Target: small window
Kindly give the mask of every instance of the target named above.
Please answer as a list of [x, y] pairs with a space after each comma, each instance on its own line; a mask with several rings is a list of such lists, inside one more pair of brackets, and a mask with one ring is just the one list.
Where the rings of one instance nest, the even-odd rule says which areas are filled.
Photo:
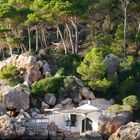
[[76, 124], [76, 115], [72, 114], [71, 115], [71, 126], [75, 126]]
[[70, 126], [74, 127], [76, 124], [76, 115], [70, 114], [70, 117], [69, 114], [67, 117], [66, 115], [66, 120], [65, 123], [66, 121], [66, 126]]

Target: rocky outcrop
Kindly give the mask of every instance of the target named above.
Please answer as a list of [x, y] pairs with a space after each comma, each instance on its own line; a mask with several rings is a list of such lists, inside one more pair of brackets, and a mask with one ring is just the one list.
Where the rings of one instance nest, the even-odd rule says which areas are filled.
[[106, 56], [105, 60], [104, 60], [107, 65], [108, 73], [108, 77], [110, 77], [114, 76], [114, 74], [118, 71], [119, 65], [119, 64], [122, 60], [118, 57], [113, 54], [110, 54]]
[[44, 97], [44, 102], [48, 104], [49, 105], [54, 106], [55, 105], [57, 100], [56, 97], [52, 94], [46, 93]]
[[94, 94], [86, 87], [83, 87], [82, 89], [81, 87], [80, 94], [81, 95], [83, 99], [87, 99], [94, 100], [95, 98]]
[[84, 99], [88, 99], [92, 100], [96, 98], [95, 97], [93, 93], [93, 92], [90, 91], [89, 88], [85, 87], [81, 80], [74, 76], [70, 76], [65, 79], [64, 80], [64, 93], [68, 95], [68, 97], [69, 97], [73, 100], [74, 104], [75, 102], [76, 104], [81, 102], [83, 98]]
[[49, 109], [49, 105], [43, 101], [42, 100], [41, 107], [41, 111], [44, 112], [44, 109]]
[[132, 112], [125, 112], [118, 114], [112, 114], [105, 112], [100, 116], [99, 123], [99, 132], [102, 134], [110, 136], [112, 134], [117, 131], [117, 130], [120, 126], [124, 125], [133, 120], [133, 116]]
[[18, 87], [16, 88], [15, 88], [11, 90], [4, 96], [3, 103], [6, 108], [11, 109], [16, 109], [19, 113], [21, 109], [26, 110], [29, 108], [29, 103], [30, 105], [29, 100], [29, 93], [26, 93], [26, 92], [21, 89], [23, 88]]
[[137, 123], [131, 122], [126, 125], [121, 126], [115, 133], [110, 136], [109, 140], [139, 140], [140, 138], [140, 123]]
[[41, 77], [46, 75], [47, 72], [49, 76], [50, 74], [50, 68], [48, 63], [46, 62], [48, 61], [43, 61], [39, 60], [39, 62], [35, 56], [26, 56], [25, 54], [21, 55], [14, 55], [16, 54], [13, 55], [9, 58], [6, 60], [0, 62], [0, 72], [5, 66], [10, 65], [14, 65], [19, 68], [25, 69], [23, 73], [22, 74], [23, 77], [25, 81], [29, 83], [33, 83], [39, 80]]

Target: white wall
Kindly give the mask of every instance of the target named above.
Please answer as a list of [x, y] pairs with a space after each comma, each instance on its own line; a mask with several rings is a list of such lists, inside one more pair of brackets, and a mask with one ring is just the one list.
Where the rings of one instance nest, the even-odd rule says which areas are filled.
[[[55, 123], [59, 128], [64, 130], [65, 131], [69, 130], [70, 132], [70, 127], [68, 126], [66, 126], [66, 121], [65, 123], [66, 119], [66, 114], [62, 113], [58, 113], [60, 114], [56, 114], [48, 116], [49, 118], [49, 122], [55, 122]], [[78, 133], [82, 132], [82, 120], [86, 119], [85, 118], [85, 116], [83, 115], [77, 115], [76, 118], [77, 119], [75, 127], [71, 127], [71, 132], [80, 132]], [[98, 131], [98, 119], [97, 119], [99, 117], [100, 113], [98, 113], [98, 117], [97, 118], [97, 114], [95, 113], [87, 115], [87, 118], [91, 119], [93, 121], [92, 125], [93, 131]]]

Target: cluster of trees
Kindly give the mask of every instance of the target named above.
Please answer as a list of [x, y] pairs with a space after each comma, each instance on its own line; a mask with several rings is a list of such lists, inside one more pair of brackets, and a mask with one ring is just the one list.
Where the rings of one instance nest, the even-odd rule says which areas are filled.
[[[127, 59], [128, 54], [134, 54], [138, 56], [140, 52], [140, 0], [0, 0], [1, 9], [0, 10], [0, 56], [12, 55], [14, 53], [21, 53], [34, 51], [37, 52], [42, 48], [55, 50], [59, 48], [66, 56], [62, 56], [57, 53], [57, 57], [60, 56], [59, 59], [60, 64], [58, 65], [59, 73], [66, 75], [65, 76], [76, 73], [76, 69], [83, 79], [94, 91], [97, 88], [106, 89], [110, 89], [106, 92], [114, 92], [119, 93], [118, 98], [121, 99], [135, 92], [137, 96], [140, 91], [139, 85], [140, 77], [139, 70], [140, 64], [129, 57]], [[108, 79], [106, 75], [106, 69], [105, 64], [102, 63], [105, 57], [108, 53], [112, 53], [122, 58], [127, 57], [126, 61], [122, 63], [123, 67], [113, 80]], [[93, 46], [86, 54], [84, 59], [81, 64], [81, 66], [77, 68], [79, 59], [77, 59], [82, 46]], [[69, 52], [73, 53], [68, 57]], [[68, 70], [73, 67], [75, 69]], [[69, 74], [64, 74], [66, 71]], [[55, 44], [57, 47], [53, 48]]]
[[[89, 30], [90, 34], [87, 40], [91, 43], [102, 46], [104, 44], [112, 46], [108, 49], [116, 50], [120, 55], [120, 52], [127, 53], [127, 47], [135, 48], [137, 55], [140, 47], [140, 9], [140, 4], [139, 0], [75, 0], [14, 0], [0, 0], [0, 6], [1, 4], [0, 13], [0, 46], [2, 55], [4, 56], [6, 49], [12, 55], [14, 47], [18, 53], [34, 50], [37, 51], [41, 48], [49, 48], [52, 38], [56, 38], [55, 43], [59, 43], [61, 41], [65, 54], [69, 51], [75, 54], [78, 54], [78, 50], [80, 43], [79, 33], [81, 28], [85, 28]], [[49, 34], [52, 30], [54, 34], [52, 35], [51, 40]]]

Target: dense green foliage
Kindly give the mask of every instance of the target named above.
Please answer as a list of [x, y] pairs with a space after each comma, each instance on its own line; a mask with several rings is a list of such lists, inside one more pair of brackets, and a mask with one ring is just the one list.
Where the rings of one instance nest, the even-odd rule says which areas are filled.
[[62, 86], [63, 88], [63, 83], [64, 77], [48, 77], [50, 78], [46, 78], [39, 81], [34, 85], [33, 84], [32, 91], [31, 90], [32, 94], [36, 95], [37, 96], [44, 96], [46, 92], [47, 93], [54, 93], [56, 96], [59, 91]]
[[4, 67], [0, 73], [0, 78], [3, 79], [9, 79], [9, 78], [17, 76], [20, 72], [16, 66], [10, 65], [6, 67]]
[[96, 89], [106, 89], [111, 86], [111, 82], [110, 81], [106, 79], [105, 74], [106, 76], [106, 62], [105, 64], [104, 59], [102, 51], [101, 51], [95, 47], [94, 47], [88, 52], [87, 52], [84, 58], [84, 59], [81, 64], [77, 69], [77, 72], [82, 75], [83, 80], [87, 80], [88, 82], [88, 84], [91, 88]]
[[16, 67], [12, 65], [11, 65], [4, 67], [0, 73], [0, 79], [4, 79], [8, 81], [8, 83], [10, 86], [14, 86], [18, 84], [23, 82], [23, 80], [20, 76], [19, 73], [20, 75], [20, 70]]
[[112, 105], [111, 107], [109, 107], [107, 111], [110, 113], [117, 114], [124, 112], [128, 112], [132, 111], [132, 107], [128, 105], [123, 105], [116, 104]]
[[135, 95], [130, 95], [132, 96], [129, 96], [123, 99], [123, 104], [125, 105], [129, 105], [134, 109], [136, 110], [139, 109], [140, 105], [140, 101], [138, 99]]

